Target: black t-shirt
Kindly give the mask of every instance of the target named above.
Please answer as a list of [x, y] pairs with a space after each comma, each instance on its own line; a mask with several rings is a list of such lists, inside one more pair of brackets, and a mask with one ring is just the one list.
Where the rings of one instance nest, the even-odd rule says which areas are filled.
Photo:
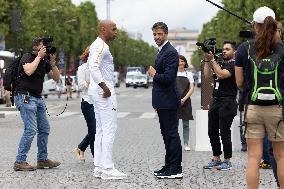
[[[238, 47], [236, 55], [235, 64], [238, 67], [243, 67], [244, 75], [244, 89], [243, 93], [244, 97], [244, 101], [245, 105], [250, 103], [249, 96], [252, 90], [253, 71], [251, 67], [251, 64], [248, 57], [248, 42], [244, 42]], [[273, 48], [273, 52], [279, 54], [281, 58], [281, 61], [278, 68], [278, 75], [282, 77], [279, 77], [280, 90], [283, 95], [284, 87], [283, 83], [284, 55], [284, 44], [282, 43], [277, 43]], [[255, 41], [250, 41], [250, 43], [251, 43]]]
[[[25, 74], [22, 66], [20, 66], [20, 72], [19, 70], [20, 77], [16, 88], [16, 92], [19, 93], [25, 94], [28, 92], [31, 96], [40, 97], [42, 92], [44, 79], [45, 74], [50, 72], [51, 68], [50, 62], [48, 60], [42, 59], [39, 64], [37, 68], [33, 74], [29, 76]], [[20, 61], [20, 65], [26, 65], [24, 64], [29, 63], [33, 62], [36, 57], [36, 55], [29, 53], [25, 53], [22, 57]]]
[[213, 75], [214, 83], [213, 96], [216, 97], [236, 97], [237, 93], [237, 86], [235, 80], [234, 62], [233, 60], [231, 61], [218, 63], [223, 71], [224, 69], [228, 70], [230, 72], [231, 76], [227, 78], [222, 79], [218, 79], [216, 74], [214, 72]]

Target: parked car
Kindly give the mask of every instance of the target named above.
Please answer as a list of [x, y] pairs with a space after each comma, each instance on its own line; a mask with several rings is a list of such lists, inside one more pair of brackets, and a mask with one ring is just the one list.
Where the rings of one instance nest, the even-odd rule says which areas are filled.
[[[57, 94], [58, 91], [61, 91], [61, 93], [66, 93], [66, 89], [65, 76], [60, 76], [60, 83], [57, 83], [56, 81], [52, 79], [48, 79], [46, 74], [45, 79], [45, 80], [43, 84], [43, 91], [42, 93], [45, 98], [49, 97], [48, 96], [48, 95], [52, 95]], [[76, 76], [71, 76], [73, 82], [72, 83], [72, 92], [76, 92], [77, 89], [78, 91], [78, 87], [76, 83]], [[59, 84], [61, 83], [62, 83], [63, 84]]]
[[14, 53], [13, 53], [9, 51], [0, 51], [0, 104], [3, 104], [4, 102], [4, 90], [3, 81], [3, 77], [5, 73], [5, 71], [9, 66], [11, 64], [14, 62], [15, 58], [17, 58]]
[[143, 74], [147, 73], [146, 72], [145, 68], [140, 66], [141, 67], [127, 67], [127, 73], [130, 72], [141, 72]]
[[134, 75], [133, 79], [134, 87], [134, 88], [141, 87], [148, 88], [149, 86], [148, 78], [146, 74], [142, 74], [138, 75]]
[[139, 70], [138, 72], [134, 71], [129, 71], [131, 72], [127, 72], [126, 76], [126, 80], [125, 81], [126, 87], [133, 86], [134, 86], [134, 77], [137, 75], [141, 75], [142, 74]]

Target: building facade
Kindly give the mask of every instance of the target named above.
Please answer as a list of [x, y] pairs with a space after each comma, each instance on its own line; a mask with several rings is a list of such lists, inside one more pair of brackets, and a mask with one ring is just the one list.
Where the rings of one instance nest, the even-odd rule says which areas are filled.
[[198, 30], [191, 30], [184, 28], [180, 28], [182, 29], [175, 29], [169, 30], [168, 37], [169, 40], [173, 46], [177, 49], [178, 53], [184, 56], [185, 56], [189, 63], [191, 62], [191, 58], [193, 53], [197, 48], [196, 43], [198, 38], [199, 32]]

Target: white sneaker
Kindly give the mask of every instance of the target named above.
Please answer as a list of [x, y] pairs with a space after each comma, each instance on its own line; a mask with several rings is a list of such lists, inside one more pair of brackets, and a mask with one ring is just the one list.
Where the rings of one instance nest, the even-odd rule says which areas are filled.
[[189, 146], [185, 146], [184, 149], [186, 151], [190, 151], [191, 150]]
[[110, 179], [123, 179], [127, 177], [127, 175], [121, 172], [114, 168], [110, 169], [102, 170], [101, 179], [107, 180]]
[[95, 167], [93, 176], [96, 178], [101, 178], [102, 170], [100, 167]]

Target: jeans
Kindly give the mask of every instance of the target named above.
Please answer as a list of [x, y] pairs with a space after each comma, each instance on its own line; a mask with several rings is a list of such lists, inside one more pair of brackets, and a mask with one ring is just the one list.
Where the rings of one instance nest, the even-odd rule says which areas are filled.
[[188, 146], [189, 142], [189, 134], [190, 130], [189, 125], [189, 120], [186, 120], [182, 119], [183, 131], [183, 137], [184, 145], [187, 146]]
[[27, 103], [24, 102], [24, 95], [18, 94], [15, 98], [15, 102], [16, 106], [20, 111], [21, 117], [24, 123], [24, 131], [19, 144], [18, 153], [16, 157], [16, 162], [19, 163], [26, 161], [27, 155], [34, 137], [37, 133], [37, 144], [38, 150], [37, 157], [37, 161], [46, 160], [48, 155], [47, 150], [48, 137], [50, 130], [50, 126], [47, 119], [46, 114], [46, 110], [44, 100], [41, 98], [37, 98], [29, 95], [29, 102]]
[[82, 101], [81, 104], [81, 109], [87, 124], [88, 129], [88, 133], [78, 146], [78, 147], [81, 151], [85, 151], [88, 146], [89, 144], [90, 146], [91, 152], [94, 158], [94, 145], [96, 130], [96, 122], [94, 108], [93, 104], [90, 104], [86, 101]]
[[271, 141], [269, 141], [267, 134], [266, 132], [265, 138], [263, 140], [263, 159], [264, 161], [269, 163], [270, 161], [270, 152], [269, 152], [272, 147]]

